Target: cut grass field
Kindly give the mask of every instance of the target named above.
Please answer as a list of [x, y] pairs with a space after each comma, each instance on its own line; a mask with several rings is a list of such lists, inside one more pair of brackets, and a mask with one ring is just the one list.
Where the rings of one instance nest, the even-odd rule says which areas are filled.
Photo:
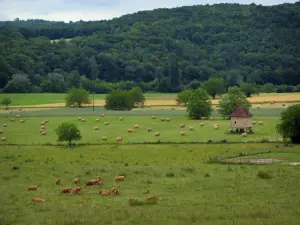
[[[47, 108], [64, 107], [65, 105], [64, 101], [66, 94], [54, 94], [42, 93], [40, 94], [0, 94], [0, 100], [5, 97], [9, 97], [12, 101], [11, 107], [24, 107], [28, 108], [33, 107], [43, 107]], [[266, 103], [262, 105], [267, 105], [272, 102], [275, 103], [287, 103], [300, 102], [300, 93], [271, 93], [269, 94], [262, 94], [249, 98], [250, 102], [255, 104]], [[146, 100], [145, 105], [150, 106], [176, 106], [176, 94], [150, 93], [146, 93], [145, 96]], [[96, 106], [103, 106], [105, 103], [105, 94], [96, 94], [94, 102]], [[217, 105], [219, 100], [212, 100], [212, 105]], [[93, 103], [86, 105], [87, 106], [91, 106]], [[92, 99], [92, 95], [90, 95], [90, 99]]]
[[[74, 116], [71, 117], [67, 116], [65, 117], [29, 117], [17, 119], [13, 122], [8, 118], [0, 118], [0, 124], [6, 124], [8, 127], [2, 127], [3, 132], [2, 136], [6, 137], [7, 141], [0, 144], [24, 144], [28, 145], [49, 144], [57, 144], [55, 130], [61, 122], [68, 121], [76, 123], [81, 131], [82, 136], [82, 140], [77, 143], [84, 144], [93, 144], [116, 143], [116, 137], [123, 137], [123, 143], [131, 143], [164, 142], [166, 143], [175, 142], [179, 143], [217, 141], [216, 142], [224, 141], [231, 142], [247, 142], [252, 141], [259, 142], [264, 139], [271, 141], [281, 141], [282, 139], [276, 132], [276, 125], [280, 119], [276, 117], [254, 117], [253, 119], [257, 121], [263, 121], [264, 125], [253, 125], [254, 134], [250, 134], [246, 137], [243, 137], [239, 134], [232, 134], [228, 133], [230, 126], [230, 121], [226, 120], [216, 120], [193, 121], [181, 116], [169, 116], [171, 122], [161, 122], [159, 115], [156, 120], [151, 119], [151, 116], [125, 116], [124, 121], [120, 121], [118, 116], [111, 116], [99, 117], [101, 122], [96, 122], [96, 116], [84, 116], [85, 122], [78, 121], [78, 118]], [[46, 125], [47, 136], [41, 136], [40, 131], [41, 122], [48, 119], [50, 123]], [[217, 130], [214, 129], [214, 124], [219, 124], [221, 129]], [[101, 140], [104, 135], [108, 138], [107, 142]], [[160, 132], [160, 137], [154, 136], [155, 132]], [[182, 131], [186, 131], [186, 136], [181, 136]], [[127, 129], [133, 129], [133, 133], [128, 133]], [[134, 129], [135, 123], [141, 127]], [[185, 128], [180, 128], [180, 124], [185, 124]], [[104, 126], [104, 122], [109, 122], [108, 126]], [[99, 130], [94, 130], [95, 126], [99, 126]], [[147, 131], [148, 128], [153, 128], [152, 132]], [[189, 130], [190, 127], [194, 127], [194, 131]], [[20, 120], [24, 120], [24, 123], [20, 123]], [[204, 126], [200, 125], [204, 122]]]
[[[18, 146], [1, 146], [0, 157], [0, 204], [0, 223], [5, 225], [62, 224], [69, 225], [128, 224], [166, 224], [179, 225], [202, 224], [212, 225], [225, 224], [237, 224], [241, 225], [258, 224], [271, 225], [298, 224], [300, 219], [300, 200], [299, 196], [300, 176], [299, 167], [279, 164], [265, 165], [223, 165], [206, 163], [210, 156], [243, 152], [260, 152], [269, 149], [273, 151], [289, 152], [294, 155], [299, 154], [299, 147], [295, 146], [287, 147], [283, 145], [277, 146], [273, 144], [179, 145], [175, 144], [169, 145], [117, 145], [87, 146], [70, 149], [63, 147], [37, 146], [22, 147]], [[72, 194], [60, 194], [61, 189], [67, 187], [77, 187], [72, 182], [74, 178], [78, 178], [82, 181], [79, 186], [83, 187], [83, 193], [78, 195]], [[158, 196], [157, 204], [152, 204], [137, 206], [129, 205], [128, 201], [131, 197], [144, 202], [146, 197]], [[90, 179], [94, 179], [99, 175], [104, 182], [103, 186], [84, 188], [83, 182]], [[103, 197], [98, 194], [100, 190], [108, 190], [114, 187], [120, 188], [120, 195]], [[114, 177], [121, 174], [125, 175], [125, 182], [114, 183]], [[33, 203], [31, 198], [42, 198], [48, 201], [42, 203]], [[38, 185], [37, 191], [26, 191], [29, 185]], [[55, 182], [58, 178], [62, 181], [62, 186], [56, 186]], [[150, 194], [141, 194], [148, 189]], [[269, 176], [257, 176], [261, 174]]]

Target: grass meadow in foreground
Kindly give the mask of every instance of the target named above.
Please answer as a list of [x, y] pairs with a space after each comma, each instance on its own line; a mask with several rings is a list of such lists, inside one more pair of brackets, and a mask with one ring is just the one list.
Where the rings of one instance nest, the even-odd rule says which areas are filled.
[[[237, 224], [241, 225], [258, 224], [271, 225], [298, 224], [300, 219], [300, 198], [299, 194], [300, 178], [300, 167], [280, 164], [264, 165], [223, 165], [206, 163], [209, 156], [237, 152], [258, 152], [279, 149], [283, 152], [299, 153], [299, 147], [295, 146], [285, 147], [272, 144], [266, 144], [186, 145], [162, 145], [111, 145], [78, 147], [74, 149], [62, 147], [38, 146], [23, 147], [11, 146], [1, 146], [0, 157], [0, 205], [0, 224], [11, 225], [42, 225], [63, 224], [67, 225], [130, 224], [162, 224], [179, 225], [202, 224], [212, 225], [225, 224]], [[77, 187], [72, 182], [74, 178], [80, 178], [83, 189], [83, 193], [79, 195], [69, 194], [60, 194], [61, 189], [67, 187]], [[137, 206], [129, 205], [128, 200], [132, 198], [143, 201], [150, 196], [158, 196], [158, 201], [154, 204]], [[82, 183], [99, 175], [104, 182], [103, 186], [84, 188]], [[98, 194], [100, 190], [108, 190], [114, 187], [120, 188], [120, 196], [103, 197]], [[121, 174], [125, 175], [125, 182], [115, 183], [114, 177]], [[42, 198], [48, 200], [43, 203], [32, 203], [31, 198]], [[29, 185], [38, 185], [38, 191], [26, 191]], [[55, 180], [61, 178], [62, 186], [56, 186]], [[149, 194], [142, 194], [145, 190], [150, 190]]]
[[[278, 117], [268, 117], [254, 118], [254, 120], [263, 121], [263, 125], [253, 125], [254, 134], [250, 134], [246, 137], [242, 137], [241, 134], [231, 134], [227, 131], [230, 129], [230, 120], [214, 120], [194, 121], [182, 116], [170, 116], [170, 122], [162, 122], [158, 116], [154, 121], [150, 116], [125, 116], [124, 121], [120, 121], [118, 116], [108, 116], [102, 117], [90, 116], [84, 117], [85, 122], [78, 121], [78, 117], [72, 117], [32, 117], [16, 118], [13, 122], [8, 118], [0, 118], [1, 129], [3, 132], [2, 136], [6, 137], [7, 141], [0, 144], [23, 144], [28, 145], [51, 144], [56, 144], [57, 137], [55, 131], [59, 124], [65, 121], [77, 123], [82, 135], [82, 140], [76, 143], [89, 144], [116, 143], [116, 137], [123, 137], [123, 143], [169, 142], [206, 142], [210, 140], [220, 142], [221, 140], [229, 142], [243, 142], [254, 141], [259, 142], [264, 139], [271, 141], [282, 141], [281, 137], [276, 132], [276, 124], [280, 122]], [[40, 132], [41, 122], [45, 120], [50, 120], [46, 127], [47, 136], [41, 136]], [[214, 124], [220, 124], [220, 129], [214, 130]], [[156, 137], [154, 132], [160, 132], [160, 136]], [[107, 137], [108, 141], [102, 141], [103, 136]], [[185, 128], [180, 128], [180, 124], [185, 124]], [[133, 133], [128, 133], [128, 129], [133, 129]], [[186, 132], [186, 136], [181, 136], [181, 132]], [[110, 124], [107, 126], [103, 125], [106, 121]], [[137, 129], [133, 128], [136, 124], [140, 127]], [[152, 128], [153, 132], [148, 132], [148, 128]], [[96, 118], [100, 118], [100, 122], [96, 122]], [[194, 131], [190, 131], [190, 127], [194, 127]], [[20, 123], [20, 120], [24, 120], [24, 123]], [[98, 126], [99, 130], [93, 129]], [[8, 127], [3, 127], [4, 123]], [[200, 125], [204, 122], [204, 126]]]

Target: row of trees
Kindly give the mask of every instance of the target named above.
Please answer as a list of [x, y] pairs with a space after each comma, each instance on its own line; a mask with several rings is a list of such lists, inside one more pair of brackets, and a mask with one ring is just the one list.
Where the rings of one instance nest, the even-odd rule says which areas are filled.
[[[184, 7], [171, 9], [162, 9], [132, 14], [108, 21], [67, 23], [36, 20], [6, 22], [0, 22], [0, 88], [4, 88], [18, 74], [26, 74], [35, 91], [52, 92], [64, 92], [66, 84], [69, 88], [78, 86], [79, 79], [71, 78], [80, 75], [88, 79], [84, 88], [88, 90], [99, 89], [98, 93], [110, 93], [110, 83], [117, 83], [123, 81], [134, 82], [147, 91], [168, 92], [178, 92], [186, 86], [198, 84], [206, 81], [211, 77], [223, 78], [226, 88], [233, 86], [240, 86], [243, 82], [261, 85], [265, 83], [295, 85], [300, 84], [300, 77], [299, 58], [300, 52], [298, 43], [300, 18], [296, 12], [300, 11], [300, 2], [293, 4], [286, 4], [265, 7], [254, 5], [223, 4], [213, 5]], [[28, 91], [28, 85], [23, 88], [14, 82], [3, 90], [9, 92], [17, 92]], [[64, 39], [58, 40], [51, 39], [72, 38], [71, 40]], [[69, 75], [75, 70], [76, 74]], [[28, 82], [23, 79], [24, 84]]]

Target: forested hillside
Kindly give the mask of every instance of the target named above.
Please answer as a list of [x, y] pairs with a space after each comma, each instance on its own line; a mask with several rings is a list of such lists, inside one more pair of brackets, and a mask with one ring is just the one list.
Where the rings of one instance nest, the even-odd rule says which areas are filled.
[[[147, 91], [176, 92], [191, 83], [197, 84], [206, 80], [210, 77], [223, 77], [227, 86], [238, 85], [242, 82], [257, 84], [272, 83], [276, 85], [284, 84], [295, 85], [300, 84], [300, 2], [293, 4], [286, 4], [269, 7], [253, 5], [223, 4], [175, 8], [140, 12], [107, 21], [103, 21], [67, 23], [38, 20], [0, 22], [0, 87], [5, 92], [65, 92], [68, 88], [82, 86], [87, 89], [101, 93], [105, 93], [115, 88], [128, 89], [137, 84]], [[50, 42], [54, 39], [62, 39], [57, 42]]]

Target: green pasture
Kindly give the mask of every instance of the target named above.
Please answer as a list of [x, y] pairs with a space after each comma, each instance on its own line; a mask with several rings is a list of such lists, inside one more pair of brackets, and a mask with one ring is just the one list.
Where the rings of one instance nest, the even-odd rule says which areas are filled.
[[[300, 149], [296, 146], [287, 147], [283, 145], [277, 146], [273, 144], [258, 144], [194, 145], [162, 144], [160, 145], [118, 145], [84, 146], [71, 149], [64, 147], [36, 146], [1, 146], [0, 157], [0, 205], [0, 223], [7, 225], [43, 225], [63, 224], [67, 225], [130, 224], [151, 225], [165, 224], [176, 225], [205, 224], [210, 225], [237, 224], [241, 225], [258, 224], [271, 225], [298, 224], [300, 217], [300, 197], [299, 193], [300, 179], [300, 167], [279, 164], [265, 165], [223, 165], [207, 163], [208, 157], [221, 154], [230, 154], [236, 152], [260, 152], [269, 149], [298, 155]], [[79, 195], [71, 194], [59, 194], [62, 188], [75, 186], [72, 182], [74, 178], [80, 178], [83, 189], [83, 193]], [[149, 205], [133, 206], [128, 203], [129, 198], [134, 198], [146, 203], [145, 197], [158, 196], [157, 204]], [[83, 182], [99, 175], [104, 182], [104, 186], [84, 188]], [[120, 196], [103, 197], [98, 194], [100, 190], [108, 190], [114, 187], [120, 188]], [[272, 179], [262, 179], [256, 175], [261, 171], [270, 175]], [[114, 182], [114, 177], [121, 174], [125, 176], [125, 181], [118, 183]], [[32, 203], [31, 198], [42, 198], [48, 201], [44, 203]], [[38, 191], [26, 191], [29, 185], [38, 185]], [[23, 127], [18, 130], [24, 130], [23, 139], [30, 138]], [[39, 125], [32, 120], [25, 122], [35, 127]], [[61, 179], [62, 185], [56, 187], [55, 182], [57, 178]], [[150, 190], [149, 194], [141, 194], [146, 190]], [[51, 120], [49, 126], [54, 125], [55, 121]], [[84, 204], [80, 200], [88, 200]]]
[[[12, 101], [11, 107], [12, 106], [21, 106], [32, 105], [49, 104], [60, 103], [64, 103], [66, 95], [66, 93], [20, 93], [16, 94], [0, 93], [0, 101], [5, 97], [9, 97]], [[167, 99], [174, 99], [176, 98], [176, 94], [153, 93], [145, 93], [144, 95], [146, 99], [150, 100], [151, 99], [158, 99], [162, 100]], [[105, 99], [106, 94], [95, 94], [94, 99], [97, 100], [101, 100]], [[94, 95], [90, 94], [90, 98], [92, 101], [93, 96]]]
[[[102, 141], [102, 137], [106, 136], [108, 139], [107, 143], [115, 143], [117, 137], [123, 137], [123, 143], [167, 142], [175, 142], [179, 143], [216, 141], [239, 142], [247, 142], [252, 141], [259, 142], [263, 139], [267, 139], [270, 141], [281, 141], [282, 139], [276, 132], [276, 124], [280, 122], [278, 117], [254, 117], [253, 119], [259, 121], [263, 121], [264, 125], [253, 125], [254, 134], [250, 134], [246, 137], [243, 137], [239, 134], [232, 134], [228, 133], [230, 126], [230, 121], [218, 119], [211, 120], [197, 121], [190, 120], [186, 117], [180, 116], [168, 116], [171, 122], [162, 122], [159, 115], [155, 121], [150, 116], [124, 116], [124, 121], [120, 121], [118, 116], [109, 116], [101, 117], [99, 116], [84, 116], [86, 122], [78, 121], [77, 116], [43, 117], [22, 117], [19, 119], [15, 118], [13, 122], [8, 118], [0, 118], [0, 124], [7, 124], [7, 127], [2, 127], [3, 132], [2, 136], [7, 137], [7, 141], [0, 144], [23, 144], [27, 145], [50, 144], [57, 144], [55, 130], [59, 124], [65, 121], [76, 123], [81, 131], [82, 136], [82, 140], [77, 143], [84, 144], [102, 144], [107, 142]], [[45, 120], [49, 120], [49, 124], [46, 125], [47, 136], [43, 136], [39, 133], [41, 124]], [[214, 129], [214, 124], [219, 124], [221, 129], [217, 130]], [[160, 132], [160, 138], [154, 135], [155, 132]], [[186, 136], [181, 136], [182, 131], [186, 131]], [[180, 124], [186, 124], [185, 128], [180, 128]], [[134, 129], [135, 124], [141, 126], [137, 129]], [[104, 122], [109, 122], [108, 126], [104, 126]], [[94, 130], [95, 126], [99, 126], [99, 130]], [[147, 131], [148, 128], [153, 128], [152, 132]], [[128, 133], [128, 129], [133, 129], [132, 133]], [[188, 129], [193, 126], [194, 132]], [[100, 118], [100, 122], [96, 122], [96, 118]], [[26, 122], [20, 123], [21, 118]], [[203, 121], [204, 127], [200, 126]]]

